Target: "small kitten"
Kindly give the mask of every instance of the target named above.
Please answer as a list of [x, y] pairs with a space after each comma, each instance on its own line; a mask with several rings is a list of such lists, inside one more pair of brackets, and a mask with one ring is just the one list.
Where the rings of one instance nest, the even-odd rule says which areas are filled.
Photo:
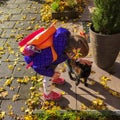
[[70, 77], [70, 79], [75, 80], [76, 87], [80, 82], [82, 77], [84, 80], [84, 85], [87, 86], [88, 86], [87, 81], [88, 78], [91, 72], [91, 66], [90, 66], [86, 64], [84, 65], [79, 62], [78, 62], [71, 60], [67, 60], [67, 64], [69, 69], [68, 73]]

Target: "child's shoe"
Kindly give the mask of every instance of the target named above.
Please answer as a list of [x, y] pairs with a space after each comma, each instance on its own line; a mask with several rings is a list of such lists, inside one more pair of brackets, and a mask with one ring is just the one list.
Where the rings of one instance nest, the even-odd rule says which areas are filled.
[[52, 91], [47, 95], [45, 94], [43, 95], [46, 101], [47, 100], [54, 100], [52, 101], [60, 100], [62, 96], [62, 94]]
[[58, 79], [53, 79], [52, 82], [56, 84], [64, 84], [65, 83], [65, 79], [61, 78], [56, 78]]

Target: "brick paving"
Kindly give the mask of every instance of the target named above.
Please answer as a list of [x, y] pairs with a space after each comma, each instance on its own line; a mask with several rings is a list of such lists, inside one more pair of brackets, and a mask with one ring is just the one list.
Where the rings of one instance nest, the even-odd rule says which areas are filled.
[[[18, 78], [23, 78], [23, 76], [31, 76], [38, 75], [31, 69], [26, 70], [24, 63], [23, 57], [19, 51], [18, 44], [19, 39], [21, 39], [30, 33], [35, 30], [35, 25], [38, 25], [43, 26], [45, 23], [41, 21], [40, 13], [40, 9], [42, 2], [38, 2], [33, 0], [4, 0], [4, 4], [0, 5], [0, 60], [0, 87], [2, 87], [6, 80], [12, 77], [14, 78], [10, 87], [5, 87], [5, 88], [8, 92], [8, 96], [7, 94], [4, 98], [0, 96], [0, 110], [3, 111], [8, 112], [8, 106], [12, 105], [14, 110], [15, 114], [22, 115], [25, 113], [21, 111], [21, 107], [26, 107], [25, 102], [29, 96], [29, 92], [30, 92], [29, 88], [31, 87], [31, 83], [25, 84], [19, 84], [17, 81]], [[86, 106], [90, 106], [92, 101], [97, 98], [99, 98], [103, 99], [109, 110], [119, 110], [120, 108], [120, 97], [118, 97], [111, 95], [109, 91], [103, 87], [100, 83], [100, 78], [101, 76], [105, 76], [111, 79], [108, 83], [109, 88], [119, 93], [120, 93], [120, 53], [115, 63], [114, 68], [114, 74], [112, 74], [112, 75], [101, 69], [96, 66], [92, 57], [91, 46], [90, 47], [90, 52], [88, 56], [85, 58], [92, 60], [93, 62], [92, 70], [93, 72], [90, 76], [88, 82], [90, 87], [86, 87], [82, 84], [78, 85], [80, 86], [75, 86], [75, 85], [74, 81], [70, 80], [69, 75], [68, 77], [67, 71], [62, 73], [61, 76], [65, 78], [66, 79], [66, 83], [62, 86], [56, 86], [55, 90], [61, 92], [65, 92], [61, 101], [57, 102], [61, 107], [65, 107], [67, 106], [73, 109], [74, 110], [79, 110], [81, 109], [81, 105], [85, 104]], [[63, 21], [58, 21], [57, 26], [62, 26], [68, 28], [74, 34], [76, 34], [80, 30], [87, 29], [88, 34], [89, 34], [89, 30], [88, 30], [87, 24], [90, 20], [89, 8], [93, 6], [93, 1], [89, 0], [90, 2], [88, 7], [86, 7], [84, 12], [80, 20], [73, 22], [75, 21], [69, 21], [65, 23], [61, 22]], [[20, 96], [18, 100], [14, 102], [13, 103], [12, 99], [15, 94], [19, 94]], [[3, 119], [6, 120], [12, 120], [14, 119], [8, 116], [7, 116]], [[8, 69], [8, 65], [14, 66], [12, 70]], [[26, 28], [31, 27], [31, 30]], [[15, 88], [12, 91], [11, 88]], [[89, 44], [90, 46], [90, 41]], [[93, 85], [91, 84], [94, 83]]]

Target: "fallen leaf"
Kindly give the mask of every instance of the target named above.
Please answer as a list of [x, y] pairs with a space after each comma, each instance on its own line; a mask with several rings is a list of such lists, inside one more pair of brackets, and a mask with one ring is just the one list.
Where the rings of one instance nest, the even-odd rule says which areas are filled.
[[8, 65], [8, 69], [11, 70], [15, 69], [14, 68], [14, 65]]
[[0, 87], [0, 93], [4, 91], [7, 91], [2, 87]]
[[30, 26], [26, 28], [26, 30], [30, 30], [34, 29]]
[[63, 92], [61, 92], [62, 95], [66, 95], [65, 94], [64, 90]]
[[4, 47], [0, 47], [0, 51], [3, 51], [4, 49]]
[[12, 83], [13, 79], [12, 78], [8, 78], [4, 84], [3, 86], [5, 87], [6, 86], [10, 86]]
[[81, 110], [87, 110], [87, 106], [86, 105], [82, 103], [81, 106]]
[[0, 120], [2, 120], [5, 116], [6, 112], [4, 111], [0, 111]]
[[8, 97], [8, 91], [4, 91], [0, 93], [0, 97], [5, 98], [7, 95]]
[[12, 101], [14, 101], [18, 100], [18, 99], [20, 95], [18, 94], [14, 94], [16, 95], [13, 95]]
[[21, 71], [21, 68], [17, 68], [18, 71]]

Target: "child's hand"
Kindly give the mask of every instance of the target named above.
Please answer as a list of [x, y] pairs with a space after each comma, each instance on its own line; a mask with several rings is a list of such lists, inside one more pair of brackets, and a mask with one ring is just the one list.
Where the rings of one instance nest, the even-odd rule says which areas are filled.
[[90, 66], [91, 66], [93, 62], [92, 61], [81, 58], [79, 59], [77, 59], [76, 62], [79, 62], [84, 65], [86, 64]]

